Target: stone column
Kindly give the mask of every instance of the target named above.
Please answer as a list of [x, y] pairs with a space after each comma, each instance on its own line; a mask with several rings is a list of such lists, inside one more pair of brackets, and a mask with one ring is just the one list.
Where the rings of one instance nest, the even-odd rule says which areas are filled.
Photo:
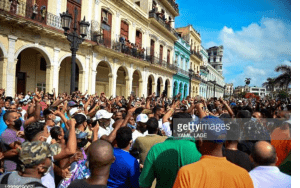
[[0, 88], [6, 88], [6, 75], [7, 63], [8, 59], [7, 58], [4, 58], [0, 59]]
[[132, 80], [133, 82], [132, 76], [126, 76], [125, 78], [126, 86], [125, 93], [125, 97], [126, 97], [130, 96], [132, 89]]
[[89, 92], [87, 93], [91, 94], [95, 94], [96, 92], [96, 79], [97, 71], [95, 70], [91, 70], [91, 76], [90, 81]]
[[8, 48], [8, 55], [6, 73], [6, 96], [10, 96], [14, 97], [15, 95], [15, 91], [16, 79], [15, 74], [16, 76], [16, 67], [17, 59], [14, 58], [15, 52], [15, 44], [17, 40], [17, 37], [12, 35], [8, 35], [8, 43], [9, 41]]
[[49, 64], [48, 66], [47, 64], [46, 73], [46, 94], [47, 92], [52, 93], [53, 85], [53, 74], [54, 66], [52, 66]]
[[90, 70], [90, 56], [86, 56], [86, 60], [85, 71], [86, 69], [84, 76], [84, 91], [81, 91], [85, 93], [86, 90], [89, 90], [89, 78], [90, 72], [89, 74]]
[[56, 47], [52, 50], [54, 51], [53, 60], [53, 73], [51, 78], [53, 79], [52, 88], [56, 88], [55, 89], [56, 96], [59, 92], [59, 74], [60, 66], [58, 65], [60, 48], [56, 48]]
[[137, 96], [140, 97], [144, 96], [143, 95], [143, 88], [144, 86], [142, 78], [140, 78], [139, 81], [139, 92]]
[[115, 71], [115, 74], [111, 73], [110, 72], [108, 76], [109, 78], [109, 90], [110, 88], [109, 96], [111, 96], [115, 97], [116, 95], [116, 82], [117, 80], [116, 71], [113, 70], [114, 73]]
[[85, 71], [84, 70], [80, 70], [79, 73], [78, 87], [78, 91], [79, 90], [83, 93], [85, 93]]

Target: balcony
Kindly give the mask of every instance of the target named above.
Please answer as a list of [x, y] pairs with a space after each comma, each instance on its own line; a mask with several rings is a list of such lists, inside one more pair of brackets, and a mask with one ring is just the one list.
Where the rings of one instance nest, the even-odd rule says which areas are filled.
[[168, 0], [168, 1], [177, 13], [179, 13], [179, 10], [177, 2], [176, 4], [175, 1], [171, 0]]
[[169, 10], [170, 13], [175, 16], [175, 17], [179, 15], [179, 11], [178, 4], [174, 2], [176, 1], [174, 0], [160, 0], [164, 7]]
[[156, 24], [166, 31], [172, 34], [173, 38], [175, 39], [173, 40], [177, 40], [178, 36], [178, 34], [175, 30], [175, 29], [171, 27], [171, 23], [170, 22], [166, 22], [166, 18], [165, 20], [157, 14], [160, 14], [157, 12], [149, 12], [149, 17], [150, 19], [154, 19], [158, 24]]
[[199, 53], [201, 52], [197, 52], [194, 50], [190, 50], [192, 55], [194, 55], [198, 57], [202, 62], [203, 60], [203, 58], [201, 54]]
[[18, 25], [25, 29], [27, 28], [32, 32], [42, 32], [52, 37], [58, 38], [56, 37], [66, 38], [63, 34], [63, 30], [61, 27], [61, 20], [60, 16], [55, 15], [47, 11], [47, 7], [45, 6], [37, 7], [33, 5], [28, 4], [25, 2], [14, 3], [14, 1], [10, 2], [9, 0], [0, 0], [0, 22], [5, 23], [11, 24]]
[[176, 68], [178, 69], [178, 73], [180, 73], [188, 77], [189, 77], [189, 72], [180, 68]]
[[165, 61], [156, 57], [151, 55], [147, 55], [146, 57], [146, 61], [150, 62], [150, 65], [157, 67], [164, 68], [166, 68], [172, 71], [177, 71], [177, 67], [173, 64], [168, 63]]

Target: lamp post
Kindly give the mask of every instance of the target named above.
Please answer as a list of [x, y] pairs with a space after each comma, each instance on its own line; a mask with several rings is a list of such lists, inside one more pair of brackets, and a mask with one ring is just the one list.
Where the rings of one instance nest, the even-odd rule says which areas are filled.
[[[85, 20], [85, 16], [84, 18], [79, 24], [80, 26], [79, 31], [80, 29], [80, 35], [78, 35], [76, 31], [77, 29], [77, 20], [76, 20], [78, 13], [76, 6], [74, 12], [75, 15], [74, 20], [74, 24], [73, 31], [72, 31], [68, 33], [68, 30], [70, 30], [71, 23], [72, 19], [72, 15], [68, 13], [68, 9], [67, 11], [60, 14], [62, 26], [63, 30], [64, 28], [64, 33], [70, 43], [71, 48], [70, 49], [72, 53], [72, 57], [71, 76], [71, 88], [70, 93], [72, 94], [75, 90], [75, 77], [76, 71], [75, 73], [76, 61], [76, 53], [80, 44], [84, 41], [84, 39], [87, 35], [87, 31], [89, 26], [90, 26], [89, 22], [86, 22]], [[81, 34], [81, 38], [80, 36]]]
[[189, 95], [191, 98], [191, 81], [194, 71], [191, 69], [189, 69], [189, 75], [190, 81], [189, 79], [190, 83], [189, 91]]

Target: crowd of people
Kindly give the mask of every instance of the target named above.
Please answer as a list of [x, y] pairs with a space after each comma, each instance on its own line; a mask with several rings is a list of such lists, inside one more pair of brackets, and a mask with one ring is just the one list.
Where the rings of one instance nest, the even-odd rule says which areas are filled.
[[119, 41], [121, 45], [121, 52], [126, 54], [131, 55], [135, 57], [143, 59], [145, 56], [145, 48], [143, 48], [138, 44], [130, 42], [128, 39], [126, 39], [124, 35], [120, 35], [122, 36], [119, 39]]
[[[291, 99], [282, 100], [253, 98], [243, 99], [232, 99], [213, 98], [206, 100], [200, 96], [188, 97], [180, 101], [181, 93], [171, 98], [167, 98], [165, 90], [159, 97], [154, 93], [146, 97], [136, 97], [133, 92], [130, 96], [107, 97], [104, 93], [91, 95], [77, 91], [71, 94], [63, 93], [57, 94], [54, 89], [51, 94], [37, 91], [17, 94], [13, 97], [5, 95], [5, 90], [0, 88], [0, 132], [1, 144], [0, 157], [1, 161], [0, 166], [1, 171], [0, 184], [17, 185], [33, 185], [38, 188], [47, 187], [51, 188], [112, 187], [155, 187], [159, 188], [178, 187], [214, 187], [218, 188], [225, 187], [233, 188], [250, 187], [260, 188], [277, 187], [291, 187]], [[192, 137], [190, 129], [185, 132], [186, 137], [175, 134], [179, 122], [184, 122], [191, 125], [202, 123], [215, 124], [228, 124], [231, 129], [222, 129], [218, 131], [211, 129], [204, 129], [200, 132], [208, 135], [209, 139]]]

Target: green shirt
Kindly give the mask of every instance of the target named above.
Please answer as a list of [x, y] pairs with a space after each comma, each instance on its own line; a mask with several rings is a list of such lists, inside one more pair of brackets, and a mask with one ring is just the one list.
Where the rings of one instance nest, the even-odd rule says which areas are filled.
[[201, 155], [196, 147], [195, 140], [192, 138], [183, 138], [169, 137], [166, 141], [157, 144], [152, 147], [148, 153], [144, 165], [139, 181], [140, 187], [151, 187], [154, 179], [156, 178], [157, 183], [156, 184], [156, 188], [164, 188], [173, 187], [177, 174], [177, 173], [182, 166], [193, 163], [200, 160]]

